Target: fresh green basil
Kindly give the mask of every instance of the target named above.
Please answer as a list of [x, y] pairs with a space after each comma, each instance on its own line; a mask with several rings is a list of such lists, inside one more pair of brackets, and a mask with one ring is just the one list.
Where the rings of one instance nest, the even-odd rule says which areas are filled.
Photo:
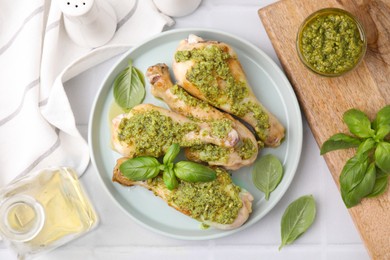
[[360, 140], [356, 138], [342, 133], [339, 133], [332, 136], [326, 141], [323, 144], [321, 148], [320, 153], [322, 155], [328, 152], [336, 150], [343, 149], [351, 148], [359, 146], [361, 142]]
[[370, 194], [372, 191], [374, 187], [376, 179], [376, 174], [375, 163], [371, 163], [369, 166], [362, 179], [354, 188], [350, 189], [341, 188], [341, 193], [343, 201], [347, 208], [350, 208], [360, 203], [361, 199]]
[[299, 198], [290, 204], [286, 209], [282, 217], [281, 222], [281, 244], [279, 250], [286, 245], [290, 244], [303, 234], [311, 226], [314, 221], [316, 214], [316, 204], [313, 195], [307, 195]]
[[384, 126], [380, 126], [378, 130], [377, 130], [375, 135], [374, 137], [375, 141], [380, 142], [384, 140], [386, 136], [388, 136], [390, 133], [390, 125], [382, 125]]
[[375, 119], [372, 124], [374, 129], [378, 131], [382, 127], [390, 126], [390, 105], [387, 105], [377, 112], [376, 118]]
[[378, 196], [384, 193], [386, 190], [388, 186], [388, 180], [390, 175], [385, 173], [381, 170], [378, 167], [376, 170], [377, 174], [375, 182], [375, 184], [371, 193], [366, 196], [366, 197], [370, 197], [370, 198]]
[[120, 107], [126, 111], [128, 111], [135, 106], [141, 103], [145, 96], [145, 82], [143, 74], [136, 68], [132, 66], [132, 60], [129, 60], [128, 66], [117, 76], [114, 82], [113, 89], [113, 93], [115, 101]]
[[123, 175], [131, 180], [140, 181], [156, 177], [159, 174], [160, 170], [160, 165], [161, 165], [157, 159], [152, 157], [148, 157], [142, 156], [143, 157], [138, 157], [130, 159], [127, 160], [120, 165], [119, 168]]
[[277, 157], [271, 154], [269, 154], [262, 157], [255, 162], [252, 173], [252, 180], [255, 186], [261, 191], [265, 193], [265, 199], [268, 200], [271, 192], [274, 191], [280, 182], [283, 176], [283, 167], [281, 163]]
[[365, 156], [367, 157], [370, 152], [375, 148], [376, 144], [375, 140], [372, 138], [368, 138], [360, 144], [357, 150], [357, 154], [360, 155]]
[[167, 165], [168, 164], [173, 163], [174, 159], [176, 158], [180, 151], [180, 147], [179, 144], [175, 143], [170, 146], [167, 151], [163, 158], [163, 164]]
[[390, 173], [390, 143], [386, 142], [380, 142], [377, 147], [375, 151], [375, 156], [374, 154], [376, 164], [381, 170], [388, 174]]
[[216, 175], [215, 171], [208, 167], [203, 165], [188, 161], [182, 161], [177, 163], [174, 167], [174, 171], [177, 177], [185, 181], [190, 182], [206, 182], [211, 181], [216, 179]]
[[371, 127], [371, 123], [369, 119], [366, 114], [365, 115], [362, 111], [355, 109], [351, 109], [344, 113], [343, 118], [344, 121], [347, 125], [351, 133], [357, 136], [357, 137], [364, 138], [373, 137], [374, 135], [374, 131]]
[[349, 208], [357, 204], [365, 197], [374, 197], [383, 193], [386, 189], [388, 185], [388, 176], [390, 173], [390, 144], [388, 140], [390, 139], [390, 105], [387, 105], [377, 112], [376, 118], [371, 123], [367, 116], [361, 111], [356, 109], [352, 109], [345, 112], [343, 118], [351, 133], [356, 136], [350, 137], [345, 134], [340, 133], [334, 135], [326, 141], [321, 148], [321, 154], [337, 149], [350, 148], [359, 143], [355, 156], [348, 160], [343, 168], [339, 178], [341, 195], [346, 206]]
[[348, 160], [344, 166], [340, 175], [339, 179], [340, 185], [340, 189], [346, 193], [347, 193], [354, 189], [363, 179], [368, 167], [369, 163], [368, 157], [359, 156], [355, 155], [355, 156]]
[[171, 144], [163, 158], [163, 165], [155, 157], [142, 156], [126, 160], [119, 167], [119, 169], [125, 177], [135, 181], [141, 181], [156, 177], [162, 170], [163, 174], [163, 180], [167, 188], [170, 190], [176, 189], [179, 183], [177, 177], [184, 181], [191, 182], [207, 182], [216, 179], [216, 172], [210, 168], [200, 164], [194, 163], [196, 162], [182, 161], [175, 164], [172, 162], [180, 152], [180, 146], [177, 144]]
[[174, 172], [173, 169], [166, 169], [163, 173], [163, 180], [166, 186], [169, 190], [173, 190], [173, 189], [177, 188], [178, 184], [178, 182]]

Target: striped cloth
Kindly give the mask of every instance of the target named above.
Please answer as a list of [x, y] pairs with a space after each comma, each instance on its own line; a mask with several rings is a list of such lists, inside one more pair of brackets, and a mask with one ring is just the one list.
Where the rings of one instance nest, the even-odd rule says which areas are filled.
[[76, 128], [75, 121], [70, 105], [63, 87], [64, 82], [91, 67], [126, 50], [136, 43], [162, 31], [165, 26], [173, 25], [173, 20], [158, 12], [151, 0], [110, 0], [109, 2], [114, 8], [118, 17], [117, 29], [113, 39], [107, 45], [93, 49], [89, 49], [78, 46], [71, 41], [65, 32], [62, 14], [55, 0], [0, 0], [0, 188], [17, 176], [48, 166], [67, 166], [72, 167], [81, 175], [85, 170], [89, 162], [88, 146]]

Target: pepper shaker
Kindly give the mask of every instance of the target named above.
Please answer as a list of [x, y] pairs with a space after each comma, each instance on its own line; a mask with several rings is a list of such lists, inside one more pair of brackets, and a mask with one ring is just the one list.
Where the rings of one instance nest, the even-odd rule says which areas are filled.
[[77, 44], [84, 47], [95, 48], [103, 45], [109, 41], [114, 36], [117, 25], [117, 19], [115, 11], [108, 1], [102, 0], [57, 0], [60, 8], [63, 13], [64, 23], [66, 31], [71, 40]]

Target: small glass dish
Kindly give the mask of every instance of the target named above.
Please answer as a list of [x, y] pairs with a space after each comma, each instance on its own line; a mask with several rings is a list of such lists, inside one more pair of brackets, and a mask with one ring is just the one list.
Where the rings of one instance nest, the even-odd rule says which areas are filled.
[[342, 9], [336, 8], [324, 8], [313, 13], [306, 18], [299, 28], [296, 40], [296, 46], [299, 57], [305, 66], [314, 72], [322, 76], [333, 77], [341, 76], [357, 67], [363, 59], [367, 48], [367, 39], [363, 27], [356, 17], [350, 13]]

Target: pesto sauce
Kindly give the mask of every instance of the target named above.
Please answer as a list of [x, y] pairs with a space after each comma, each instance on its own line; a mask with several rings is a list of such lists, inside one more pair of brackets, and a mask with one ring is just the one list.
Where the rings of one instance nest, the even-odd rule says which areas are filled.
[[241, 141], [243, 141], [243, 145], [236, 149], [241, 158], [245, 160], [250, 158], [255, 154], [256, 150], [256, 148], [250, 138], [245, 138]]
[[228, 148], [219, 146], [212, 144], [206, 144], [202, 145], [196, 145], [189, 148], [190, 152], [199, 154], [199, 159], [204, 162], [212, 162], [210, 161], [216, 162], [216, 161], [220, 162], [225, 163], [228, 161], [230, 152], [231, 153], [232, 148]]
[[349, 70], [355, 66], [359, 60], [363, 52], [364, 44], [358, 27], [356, 23], [349, 15], [339, 12], [326, 12], [315, 17], [305, 25], [300, 36], [299, 45], [300, 51], [303, 57], [310, 66], [316, 71], [328, 74], [338, 74]]
[[191, 153], [196, 153], [199, 155], [199, 159], [204, 162], [209, 162], [213, 161], [214, 162], [219, 161], [217, 162], [228, 163], [229, 155], [234, 152], [237, 152], [241, 159], [246, 160], [252, 157], [257, 151], [255, 146], [252, 141], [248, 138], [244, 138], [242, 141], [242, 145], [232, 148], [221, 147], [213, 144], [196, 145], [189, 148]]
[[210, 182], [202, 182], [192, 183], [179, 180], [178, 188], [174, 190], [167, 195], [168, 203], [177, 205], [182, 210], [185, 212], [189, 212], [190, 216], [200, 221], [209, 221], [224, 224], [232, 224], [237, 217], [239, 211], [243, 205], [239, 196], [240, 188], [233, 183], [228, 173], [224, 170], [220, 168], [216, 168], [217, 179]]
[[256, 134], [258, 135], [261, 140], [265, 140], [268, 134], [268, 130], [270, 126], [269, 122], [269, 118], [268, 114], [266, 114], [260, 106], [259, 104], [256, 104], [250, 101], [249, 102], [238, 104], [234, 104], [231, 108], [233, 114], [239, 117], [242, 117], [249, 113], [252, 113], [254, 118], [256, 119], [255, 130]]
[[170, 89], [171, 92], [186, 104], [192, 107], [199, 107], [207, 111], [211, 108], [210, 107], [208, 103], [204, 101], [199, 99], [192, 96], [186, 91], [182, 88], [177, 85], [173, 85]]
[[[249, 94], [247, 82], [235, 79], [231, 71], [228, 63], [229, 59], [233, 59], [230, 54], [226, 52], [217, 46], [210, 45], [203, 48], [181, 51], [176, 52], [175, 57], [176, 62], [184, 62], [188, 60], [194, 61], [193, 67], [186, 73], [186, 78], [199, 89], [211, 105], [218, 107], [226, 104], [230, 105], [232, 114], [242, 117], [251, 112], [256, 120], [255, 130], [260, 139], [263, 140], [266, 138], [270, 125], [268, 116], [259, 105], [249, 101], [244, 103], [243, 101]], [[225, 83], [225, 89], [220, 89], [218, 81], [222, 79]]]
[[232, 121], [226, 118], [221, 118], [223, 119], [214, 120], [210, 121], [211, 129], [211, 134], [219, 138], [226, 138], [227, 135], [228, 137], [229, 132], [232, 131], [233, 127], [232, 125], [233, 123]]
[[[175, 52], [175, 58], [177, 62], [183, 62], [189, 60], [195, 61], [193, 67], [187, 72], [186, 77], [190, 82], [197, 86], [204, 96], [214, 105], [219, 102], [221, 96], [227, 97], [229, 98], [228, 102], [231, 104], [243, 100], [248, 94], [248, 90], [246, 86], [246, 82], [238, 81], [233, 77], [229, 67], [228, 60], [232, 58], [229, 53], [226, 52], [217, 46], [213, 45], [210, 45], [203, 48]], [[226, 83], [226, 88], [223, 90], [219, 88], [218, 80], [224, 80]]]
[[149, 156], [158, 157], [164, 155], [167, 149], [171, 144], [176, 143], [180, 144], [180, 146], [188, 146], [198, 144], [196, 140], [192, 141], [195, 143], [187, 143], [183, 141], [183, 136], [192, 131], [199, 131], [199, 126], [194, 123], [188, 123], [180, 124], [173, 121], [170, 117], [163, 115], [157, 111], [153, 110], [148, 111], [135, 112], [133, 116], [129, 118], [123, 118], [119, 126], [118, 139], [130, 145], [135, 146], [135, 156], [145, 155]]

